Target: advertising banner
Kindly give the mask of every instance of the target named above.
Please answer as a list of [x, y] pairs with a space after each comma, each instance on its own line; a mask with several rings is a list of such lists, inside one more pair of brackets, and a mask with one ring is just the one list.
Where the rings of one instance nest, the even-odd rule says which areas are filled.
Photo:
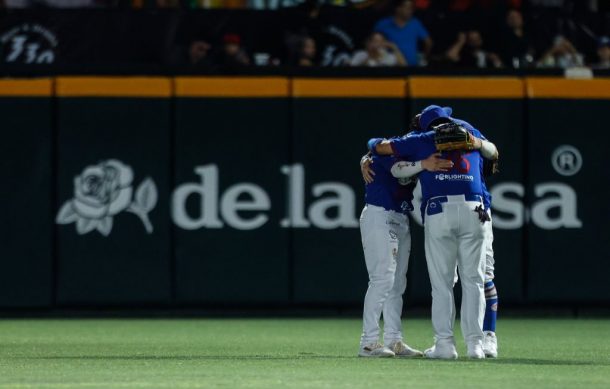
[[607, 139], [607, 126], [604, 113], [610, 111], [610, 80], [558, 80], [533, 78], [528, 80], [528, 106], [529, 190], [531, 205], [529, 211], [530, 229], [527, 241], [529, 254], [527, 278], [527, 293], [529, 301], [544, 302], [601, 303], [610, 300], [610, 291], [607, 286], [607, 276], [610, 272], [609, 252], [607, 240], [610, 235], [610, 228], [607, 222], [610, 208], [606, 200], [610, 195], [610, 176], [604, 169], [606, 155], [605, 146], [601, 139]]
[[364, 204], [364, 184], [359, 167], [359, 157], [366, 153], [366, 141], [372, 137], [390, 137], [404, 128], [406, 87], [403, 80], [334, 80], [294, 79], [293, 84], [293, 143], [295, 167], [294, 174], [303, 174], [304, 188], [294, 200], [293, 219], [294, 300], [301, 303], [362, 304], [368, 281], [359, 228], [359, 217]]
[[170, 80], [161, 78], [58, 78], [57, 85], [58, 174], [57, 179], [57, 303], [61, 305], [73, 304], [104, 305], [162, 304], [171, 302], [172, 262], [170, 244], [169, 196], [171, 160], [170, 113]]
[[0, 115], [2, 119], [3, 139], [0, 143], [0, 179], [2, 183], [0, 187], [0, 267], [0, 307], [44, 307], [51, 306], [53, 289], [53, 195], [52, 190], [53, 160], [52, 105], [51, 101], [52, 79], [37, 79], [33, 80], [0, 80]]
[[208, 303], [237, 303], [241, 304], [264, 303], [287, 303], [290, 297], [291, 231], [285, 223], [288, 202], [290, 197], [292, 173], [290, 142], [290, 102], [288, 98], [288, 80], [279, 78], [247, 79], [214, 78], [210, 79], [178, 78], [176, 82], [175, 131], [175, 189], [172, 196], [171, 210], [175, 239], [176, 292], [177, 302], [183, 304]]

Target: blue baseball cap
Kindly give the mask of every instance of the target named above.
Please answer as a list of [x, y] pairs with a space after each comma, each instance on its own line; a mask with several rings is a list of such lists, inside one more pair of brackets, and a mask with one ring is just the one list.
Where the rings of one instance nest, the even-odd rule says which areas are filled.
[[598, 48], [606, 47], [610, 47], [610, 37], [606, 36], [603, 36], [599, 38], [598, 43]]
[[445, 118], [450, 119], [452, 112], [452, 107], [441, 107], [437, 105], [431, 105], [423, 109], [419, 120], [421, 131], [427, 131], [431, 123], [437, 119], [441, 118]]

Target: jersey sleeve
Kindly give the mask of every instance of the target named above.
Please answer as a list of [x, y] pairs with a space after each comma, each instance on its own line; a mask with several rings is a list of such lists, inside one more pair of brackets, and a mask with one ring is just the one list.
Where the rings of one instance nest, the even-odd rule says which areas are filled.
[[458, 123], [459, 124], [466, 128], [469, 131], [475, 136], [481, 139], [486, 140], [487, 140], [484, 136], [479, 130], [474, 127], [469, 123], [465, 121], [461, 120], [456, 120]]
[[487, 140], [485, 136], [477, 129], [476, 128], [472, 128], [472, 131], [473, 135], [483, 140]]
[[424, 133], [412, 134], [399, 138], [390, 140], [390, 144], [392, 148], [394, 156], [402, 159], [407, 160], [415, 161], [418, 159], [416, 157], [418, 149], [422, 146], [422, 140], [425, 135]]
[[422, 23], [418, 20], [417, 21], [417, 35], [420, 40], [423, 40], [428, 38], [429, 37], [429, 33]]
[[379, 164], [380, 167], [389, 172], [391, 171], [392, 167], [396, 161], [396, 158], [392, 156], [379, 156], [374, 158], [374, 162], [375, 164]]
[[385, 35], [386, 30], [386, 26], [385, 19], [381, 19], [375, 24], [374, 29], [375, 32], [379, 32]]
[[396, 178], [409, 178], [416, 175], [420, 173], [423, 169], [421, 165], [421, 161], [414, 162], [406, 161], [399, 161], [394, 163], [391, 169], [391, 174]]

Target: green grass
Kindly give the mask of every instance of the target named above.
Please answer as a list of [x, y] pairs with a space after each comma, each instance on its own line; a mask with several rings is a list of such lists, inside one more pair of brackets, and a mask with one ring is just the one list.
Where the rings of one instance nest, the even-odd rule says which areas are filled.
[[[356, 357], [361, 321], [352, 319], [247, 319], [211, 320], [0, 320], [0, 388], [117, 388], [276, 387], [379, 388], [383, 387], [420, 388], [575, 388], [610, 387], [610, 320], [501, 320], [499, 324], [500, 358], [496, 360], [472, 361], [461, 357], [456, 361], [385, 359], [360, 359]], [[431, 345], [432, 334], [429, 320], [405, 320], [405, 330], [409, 344], [422, 349]], [[458, 352], [465, 353], [463, 342], [459, 339]]]

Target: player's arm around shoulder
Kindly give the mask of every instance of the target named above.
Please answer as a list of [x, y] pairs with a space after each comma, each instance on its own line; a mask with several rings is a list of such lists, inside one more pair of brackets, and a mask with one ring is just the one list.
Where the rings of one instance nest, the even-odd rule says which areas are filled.
[[414, 154], [418, 144], [426, 133], [410, 133], [399, 138], [386, 139], [380, 138], [373, 138], [368, 141], [367, 145], [369, 150], [375, 155], [394, 155], [398, 157], [407, 157], [410, 155]]
[[391, 143], [389, 140], [382, 138], [372, 138], [367, 142], [367, 146], [370, 152], [374, 155], [390, 155], [394, 154], [394, 149], [393, 151]]
[[441, 153], [433, 153], [426, 159], [415, 162], [405, 161], [395, 162], [391, 169], [392, 175], [396, 178], [409, 178], [420, 173], [421, 171], [425, 170], [433, 172], [438, 171], [449, 171], [453, 166], [453, 161], [442, 158]]

